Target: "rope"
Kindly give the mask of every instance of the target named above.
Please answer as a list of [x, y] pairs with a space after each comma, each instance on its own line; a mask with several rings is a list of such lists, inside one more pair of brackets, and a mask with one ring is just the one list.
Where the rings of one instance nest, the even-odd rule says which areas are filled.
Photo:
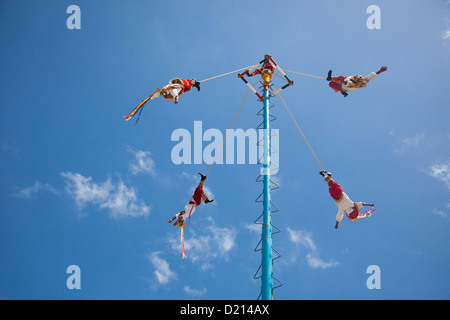
[[303, 137], [303, 138], [307, 144], [315, 158], [319, 165], [322, 169], [322, 171], [326, 171], [325, 170], [321, 164], [313, 150], [307, 140], [297, 123], [281, 96], [279, 92], [278, 95], [286, 108], [292, 119], [297, 127], [299, 131]]
[[259, 62], [258, 64], [251, 66], [243, 68], [236, 70], [223, 74], [206, 79], [199, 81], [200, 83], [203, 82], [204, 82], [221, 77], [227, 75], [244, 70], [245, 69], [246, 69], [250, 70], [259, 65]]
[[325, 80], [327, 79], [325, 78], [320, 77], [316, 76], [310, 75], [298, 72], [286, 70], [284, 68], [283, 71], [288, 72], [289, 72], [302, 75], [306, 76], [320, 79]]
[[227, 136], [229, 132], [233, 126], [244, 104], [251, 90], [249, 89], [234, 119], [230, 127], [230, 130], [228, 130], [220, 148], [215, 157], [206, 175], [206, 177], [209, 175], [210, 171], [223, 147], [224, 144], [227, 138]]

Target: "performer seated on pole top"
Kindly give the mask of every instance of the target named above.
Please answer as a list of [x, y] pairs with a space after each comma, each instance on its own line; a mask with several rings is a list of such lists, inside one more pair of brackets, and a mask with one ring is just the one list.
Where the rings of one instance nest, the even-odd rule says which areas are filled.
[[361, 88], [365, 87], [368, 82], [372, 79], [377, 76], [381, 73], [387, 70], [387, 66], [382, 66], [377, 72], [373, 72], [365, 77], [360, 75], [348, 76], [332, 76], [332, 70], [329, 70], [326, 80], [330, 81], [329, 86], [337, 92], [339, 92], [345, 97], [349, 94], [346, 92], [353, 92]]
[[274, 73], [275, 67], [272, 61], [271, 57], [272, 56], [267, 54], [263, 57], [265, 57], [265, 59], [261, 67], [262, 68], [256, 68], [253, 72], [249, 73], [249, 70], [247, 70], [237, 76], [240, 78], [246, 75], [250, 77], [260, 74], [262, 74], [265, 70], [269, 70], [272, 75]]
[[190, 216], [195, 212], [197, 206], [201, 205], [202, 199], [205, 203], [209, 203], [215, 201], [209, 199], [203, 190], [203, 185], [206, 178], [203, 174], [199, 173], [201, 177], [201, 180], [194, 192], [192, 199], [188, 202], [183, 210], [177, 214], [171, 219], [167, 222], [170, 223], [177, 218], [177, 221], [172, 225], [177, 226], [182, 226], [185, 220], [188, 219], [188, 224], [190, 220]]
[[338, 208], [338, 212], [336, 216], [336, 221], [335, 228], [337, 229], [339, 223], [342, 219], [345, 213], [350, 221], [355, 221], [362, 216], [359, 211], [359, 209], [365, 206], [374, 206], [373, 202], [371, 204], [360, 202], [355, 202], [351, 201], [347, 194], [343, 192], [342, 187], [331, 178], [331, 172], [321, 171], [320, 173], [325, 179], [328, 184], [330, 196], [334, 199]]

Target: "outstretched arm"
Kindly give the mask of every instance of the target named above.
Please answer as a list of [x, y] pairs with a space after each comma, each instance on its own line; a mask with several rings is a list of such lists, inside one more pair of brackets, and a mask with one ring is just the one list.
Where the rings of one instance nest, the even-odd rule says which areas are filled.
[[344, 211], [340, 209], [339, 209], [337, 214], [336, 216], [336, 220], [335, 229], [339, 228], [338, 227], [339, 222], [341, 221], [344, 215]]
[[177, 214], [171, 219], [167, 222], [170, 223], [175, 220], [176, 220], [173, 226], [175, 226], [179, 225], [179, 226], [183, 225], [184, 221], [184, 219], [183, 215], [185, 214], [185, 210], [183, 210]]
[[379, 71], [376, 72], [377, 76], [378, 75], [381, 73], [386, 71], [387, 69], [387, 67], [386, 66], [382, 66]]

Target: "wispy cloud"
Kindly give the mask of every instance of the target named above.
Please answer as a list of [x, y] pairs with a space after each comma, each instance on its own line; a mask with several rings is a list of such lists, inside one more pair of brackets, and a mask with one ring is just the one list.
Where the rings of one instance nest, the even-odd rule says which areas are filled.
[[252, 224], [245, 223], [243, 224], [245, 228], [249, 230], [251, 232], [259, 234], [261, 233], [261, 227], [262, 229], [261, 225], [252, 223]]
[[[414, 135], [400, 138], [401, 137], [397, 137], [397, 146], [394, 147], [394, 152], [398, 153], [399, 154], [403, 154], [413, 148], [417, 148], [421, 142], [425, 137], [425, 132], [421, 132]], [[390, 135], [392, 136], [396, 136], [395, 132], [391, 130]]]
[[450, 163], [442, 163], [440, 164], [436, 164], [431, 166], [427, 169], [425, 170], [428, 175], [438, 180], [443, 182], [450, 191]]
[[59, 195], [59, 192], [51, 185], [47, 183], [40, 183], [42, 182], [35, 181], [33, 185], [29, 187], [20, 188], [18, 187], [15, 188], [19, 190], [12, 196], [16, 196], [21, 198], [25, 198], [27, 199], [40, 192], [45, 192], [43, 191], [49, 192], [56, 195]]
[[168, 282], [177, 278], [177, 274], [174, 272], [170, 270], [170, 268], [169, 263], [165, 260], [159, 257], [160, 253], [161, 252], [153, 252], [147, 254], [147, 258], [149, 262], [153, 265], [154, 269], [155, 269], [154, 274], [158, 284], [163, 285], [170, 283]]
[[[445, 40], [450, 40], [450, 31], [449, 20], [447, 17], [446, 22], [446, 28], [443, 33], [442, 32], [441, 38]], [[445, 4], [446, 6], [450, 6], [450, 0], [447, 0]]]
[[[229, 254], [235, 246], [235, 241], [237, 234], [234, 229], [225, 227], [219, 227], [215, 225], [210, 218], [211, 225], [203, 229], [200, 234], [191, 228], [185, 230], [185, 243], [184, 243], [186, 255], [191, 262], [200, 264], [200, 270], [204, 271], [213, 268], [213, 262], [217, 260], [228, 260]], [[181, 246], [179, 238], [170, 238], [169, 241], [171, 247], [179, 253]]]
[[[443, 183], [448, 190], [450, 190], [450, 162], [445, 163], [444, 161], [444, 163], [436, 164], [432, 165], [429, 167], [425, 169], [420, 169], [423, 171], [428, 175], [433, 178]], [[434, 208], [432, 211], [433, 214], [439, 216], [446, 218], [448, 217], [448, 215], [445, 211]], [[447, 204], [447, 208], [450, 208], [450, 202], [448, 203]]]
[[187, 295], [195, 297], [203, 296], [207, 291], [207, 289], [206, 288], [200, 289], [202, 290], [196, 289], [192, 289], [192, 288], [188, 286], [184, 286], [183, 290]]
[[[309, 267], [315, 269], [319, 268], [324, 269], [332, 267], [339, 265], [339, 263], [333, 260], [325, 261], [320, 257], [318, 248], [313, 239], [312, 233], [302, 230], [294, 230], [289, 227], [287, 229], [289, 236], [290, 241], [296, 245], [299, 245], [305, 248], [309, 251], [306, 255], [305, 258]], [[294, 261], [297, 257], [297, 255], [291, 255], [292, 261]]]
[[440, 216], [444, 218], [447, 218], [448, 215], [444, 211], [434, 208], [432, 212], [434, 214]]
[[441, 35], [442, 39], [446, 40], [450, 39], [450, 28], [449, 30], [445, 30], [442, 35], [442, 37]]
[[339, 265], [339, 263], [333, 260], [331, 260], [328, 262], [327, 262], [320, 258], [317, 254], [311, 253], [310, 253], [306, 255], [306, 259], [308, 263], [309, 266], [314, 269], [319, 268], [324, 269], [332, 267]]
[[97, 205], [99, 208], [108, 210], [111, 216], [115, 218], [126, 216], [136, 217], [149, 215], [151, 208], [142, 201], [137, 199], [136, 191], [131, 187], [127, 187], [120, 178], [117, 183], [113, 183], [109, 177], [104, 183], [97, 183], [93, 182], [91, 177], [86, 177], [78, 173], [64, 172], [60, 175], [65, 178], [67, 192], [75, 201], [80, 209], [82, 209], [89, 204]]
[[130, 169], [133, 175], [136, 175], [141, 173], [148, 174], [152, 176], [156, 175], [155, 167], [155, 163], [151, 156], [151, 152], [147, 151], [137, 150], [135, 150], [128, 146], [127, 150], [134, 155], [134, 160], [130, 165]]
[[317, 248], [312, 238], [312, 234], [308, 232], [301, 230], [296, 231], [289, 228], [288, 227], [288, 231], [291, 242], [295, 243], [296, 244], [300, 244], [307, 248], [311, 250], [316, 250]]

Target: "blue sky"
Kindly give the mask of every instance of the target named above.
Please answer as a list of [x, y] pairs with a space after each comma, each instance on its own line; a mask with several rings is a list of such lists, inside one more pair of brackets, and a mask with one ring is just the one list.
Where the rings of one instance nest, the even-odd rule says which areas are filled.
[[[255, 201], [263, 187], [257, 182], [259, 166], [251, 164], [216, 164], [205, 182], [214, 203], [200, 206], [185, 230], [187, 259], [180, 260], [179, 230], [166, 222], [186, 205], [198, 180], [197, 172], [208, 172], [209, 164], [174, 164], [170, 154], [176, 143], [170, 139], [175, 129], [186, 129], [193, 135], [194, 121], [202, 121], [203, 131], [214, 128], [226, 133], [248, 89], [234, 74], [202, 83], [200, 92], [187, 92], [176, 105], [159, 98], [148, 102], [137, 125], [122, 118], [151, 92], [175, 77], [204, 79], [258, 63], [268, 52], [283, 69], [324, 77], [330, 68], [337, 75], [368, 74], [386, 64], [389, 69], [364, 88], [344, 98], [331, 90], [326, 81], [289, 73], [295, 84], [281, 93], [323, 166], [331, 172], [353, 201], [374, 202], [376, 211], [371, 217], [353, 223], [344, 218], [337, 231], [334, 227], [337, 210], [320, 175], [318, 165], [278, 97], [273, 97], [274, 128], [280, 129], [280, 168], [275, 178], [281, 188], [273, 192], [272, 200], [280, 209], [271, 220], [283, 231], [274, 237], [273, 245], [283, 256], [274, 263], [274, 274], [284, 285], [275, 291], [274, 299], [449, 299], [450, 239], [450, 151], [448, 71], [450, 67], [450, 2], [444, 1], [220, 1], [1, 1], [0, 6], [0, 108], [0, 161], [2, 176], [0, 187], [0, 299], [257, 299], [261, 281], [252, 279], [260, 263], [260, 254], [252, 252], [261, 237], [253, 224], [263, 208]], [[256, 115], [262, 105], [250, 94], [233, 128], [254, 129], [261, 121]], [[366, 25], [368, 5], [377, 4], [381, 11], [381, 29], [369, 30]], [[66, 7], [75, 4], [81, 9], [81, 29], [68, 30]], [[366, 269], [373, 264], [381, 268], [381, 289], [368, 290]], [[81, 289], [68, 290], [66, 268], [77, 264], [81, 271]]]

